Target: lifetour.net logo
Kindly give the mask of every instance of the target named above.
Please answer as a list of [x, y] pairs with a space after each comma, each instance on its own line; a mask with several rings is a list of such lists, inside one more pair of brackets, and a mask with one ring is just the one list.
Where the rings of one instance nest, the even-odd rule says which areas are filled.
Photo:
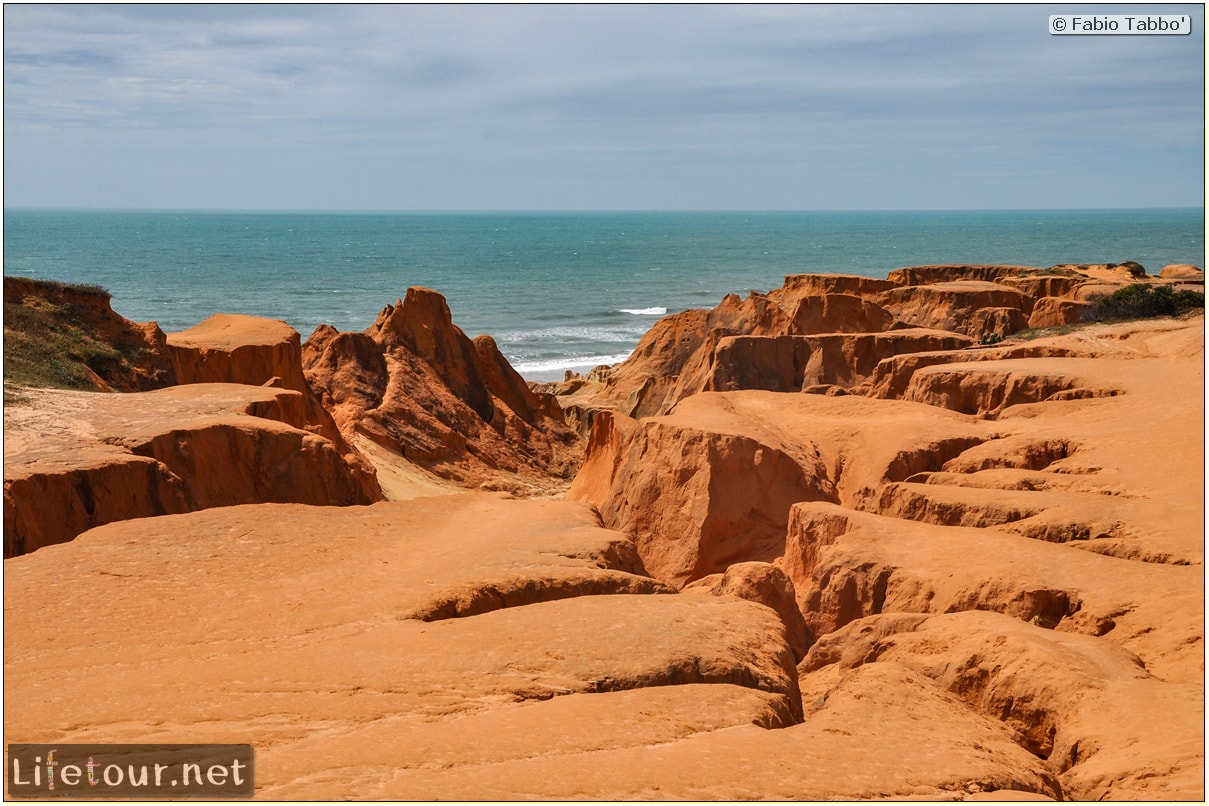
[[150, 798], [250, 798], [254, 794], [252, 745], [9, 744], [7, 764], [8, 795], [18, 797], [81, 799]]

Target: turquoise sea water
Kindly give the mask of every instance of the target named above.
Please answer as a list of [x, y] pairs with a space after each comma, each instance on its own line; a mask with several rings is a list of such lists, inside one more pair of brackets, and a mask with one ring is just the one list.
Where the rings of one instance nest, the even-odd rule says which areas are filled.
[[455, 323], [472, 336], [489, 332], [523, 376], [537, 381], [623, 359], [661, 314], [714, 305], [727, 293], [777, 288], [787, 273], [851, 273], [880, 278], [897, 267], [930, 263], [1007, 263], [1033, 265], [1138, 261], [1154, 274], [1169, 263], [1205, 264], [1205, 211], [1198, 209], [1148, 210], [941, 212], [663, 213], [296, 213], [4, 211], [4, 274], [102, 285], [111, 291], [115, 310], [135, 321], [155, 320], [168, 332], [184, 329], [219, 311], [283, 318], [306, 338], [322, 322], [347, 331], [367, 328], [381, 309], [415, 284], [432, 288], [447, 296]]

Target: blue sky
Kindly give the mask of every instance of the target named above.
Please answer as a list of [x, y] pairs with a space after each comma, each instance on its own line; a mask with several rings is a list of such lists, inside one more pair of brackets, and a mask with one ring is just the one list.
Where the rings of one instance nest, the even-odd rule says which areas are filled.
[[[1202, 206], [1204, 199], [1204, 14], [1202, 5], [1054, 6], [577, 5], [555, 6], [9, 5], [4, 6], [4, 190], [6, 207], [467, 210], [917, 209]], [[1096, 11], [1185, 13], [1194, 17], [1191, 36], [1049, 36], [1048, 14]]]

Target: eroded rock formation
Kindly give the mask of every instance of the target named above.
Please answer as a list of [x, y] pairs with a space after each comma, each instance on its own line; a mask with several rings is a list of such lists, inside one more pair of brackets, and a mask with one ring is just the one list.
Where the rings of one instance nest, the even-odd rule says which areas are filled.
[[[1028, 343], [891, 356], [879, 363], [864, 391], [877, 398], [741, 391], [698, 394], [680, 401], [667, 415], [632, 420], [602, 412], [595, 418], [585, 462], [568, 496], [597, 505], [605, 524], [634, 536], [639, 554], [654, 577], [686, 591], [721, 588], [727, 575], [770, 561], [790, 578], [811, 648], [798, 668], [808, 722], [812, 702], [828, 703], [871, 665], [913, 681], [900, 691], [912, 699], [923, 689], [959, 699], [972, 714], [1000, 721], [1035, 762], [1025, 765], [1054, 786], [1049, 795], [1081, 799], [1201, 796], [1203, 788], [1203, 409], [1203, 318], [1089, 328]], [[1157, 409], [1172, 414], [1160, 430], [1144, 425]]]
[[283, 389], [230, 384], [199, 384], [124, 395], [26, 390], [21, 406], [10, 407], [5, 416], [4, 557], [12, 557], [72, 539], [85, 530], [107, 523], [244, 503], [285, 502], [331, 505], [364, 504], [376, 499], [376, 485], [367, 490], [364, 477], [353, 469], [332, 441], [306, 430], [306, 413], [301, 393]]
[[[727, 743], [735, 727], [751, 726], [758, 734], [802, 721], [795, 662], [778, 615], [765, 606], [733, 597], [682, 597], [642, 574], [628, 537], [600, 528], [594, 514], [581, 505], [551, 501], [517, 501], [484, 492], [346, 508], [275, 505], [229, 507], [101, 527], [69, 543], [9, 561], [6, 567], [6, 685], [11, 695], [33, 686], [82, 701], [68, 713], [41, 697], [25, 697], [7, 713], [6, 730], [17, 742], [42, 738], [147, 741], [167, 730], [178, 741], [253, 741], [257, 746], [257, 794], [291, 798], [350, 793], [387, 798], [486, 797], [527, 780], [541, 791], [568, 797], [600, 782], [568, 774], [540, 775], [536, 771], [567, 756], [601, 755], [716, 733]], [[68, 665], [35, 648], [47, 607], [73, 613], [73, 636], [106, 636]], [[337, 756], [325, 755], [318, 766], [330, 770], [359, 757], [358, 771], [312, 778], [316, 742], [332, 742]], [[483, 779], [484, 765], [517, 768], [492, 781]]]
[[[6, 731], [12, 741], [255, 742], [258, 797], [310, 799], [1204, 799], [1204, 316], [1080, 329], [1019, 341], [1012, 331], [1069, 324], [1095, 295], [1139, 280], [1194, 286], [1199, 278], [1182, 268], [1152, 279], [1136, 264], [1061, 267], [929, 266], [897, 270], [886, 280], [830, 275], [789, 276], [783, 288], [662, 319], [626, 363], [554, 386], [565, 405], [522, 382], [490, 337], [466, 338], [436, 292], [413, 288], [362, 334], [320, 327], [305, 344], [270, 320], [218, 318], [171, 339], [183, 381], [238, 380], [244, 385], [195, 383], [138, 396], [29, 392], [32, 404], [6, 411], [6, 532], [24, 536], [5, 568]], [[341, 445], [372, 459], [381, 488], [398, 500], [343, 508], [362, 490]], [[586, 434], [586, 451], [565, 500], [519, 500], [501, 493], [457, 491], [448, 482], [520, 492], [558, 491], [581, 460], [571, 422]], [[45, 613], [71, 612], [74, 627], [45, 640]], [[64, 505], [32, 530], [21, 518], [49, 499]]]
[[943, 265], [908, 267], [891, 272], [885, 280], [849, 275], [789, 275], [782, 287], [765, 294], [753, 292], [745, 301], [732, 294], [711, 310], [690, 310], [664, 317], [645, 335], [626, 362], [542, 388], [556, 395], [582, 433], [586, 433], [599, 410], [611, 410], [634, 418], [665, 414], [680, 400], [703, 391], [766, 390], [864, 394], [879, 361], [890, 357], [996, 343], [1028, 328], [1060, 327], [1081, 321], [1090, 301], [1134, 282], [1179, 283], [1196, 281], [1195, 268], [1174, 267], [1162, 278], [1148, 277], [1143, 266], [1127, 263], [1042, 268], [998, 265]]
[[566, 483], [579, 462], [577, 435], [567, 426], [555, 401], [531, 390], [506, 360], [488, 335], [471, 340], [454, 324], [443, 296], [425, 288], [411, 288], [404, 299], [386, 307], [365, 333], [339, 333], [329, 326], [320, 326], [303, 347], [303, 362], [308, 380], [334, 414], [342, 432], [350, 438], [364, 437], [404, 460], [464, 485], [481, 485], [518, 492], [534, 491]]
[[193, 328], [167, 335], [167, 345], [179, 384], [225, 383], [275, 387], [299, 392], [305, 420], [298, 425], [331, 441], [346, 463], [361, 489], [360, 502], [376, 500], [380, 494], [372, 465], [359, 451], [345, 440], [331, 414], [312, 391], [303, 373], [300, 334], [283, 321], [243, 315], [215, 314]]

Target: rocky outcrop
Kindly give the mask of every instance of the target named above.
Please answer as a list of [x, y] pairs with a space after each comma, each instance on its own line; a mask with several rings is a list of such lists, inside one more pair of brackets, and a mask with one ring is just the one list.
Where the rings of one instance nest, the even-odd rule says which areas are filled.
[[709, 367], [709, 358], [722, 338], [733, 335], [774, 335], [784, 333], [788, 325], [788, 314], [769, 296], [753, 292], [743, 301], [736, 295], [728, 295], [713, 311], [691, 310], [665, 317], [657, 322], [639, 342], [630, 358], [610, 373], [599, 396], [612, 402], [603, 408], [612, 408], [630, 417], [642, 417], [665, 413], [679, 400], [701, 390]]
[[5, 276], [4, 285], [5, 378], [28, 384], [110, 391], [147, 391], [175, 384], [175, 371], [163, 333], [155, 322], [135, 323], [112, 311], [110, 293], [100, 287], [76, 285]]
[[825, 333], [874, 333], [886, 330], [895, 324], [895, 318], [881, 306], [855, 295], [833, 293], [804, 296], [799, 298], [788, 325], [788, 335], [797, 336]]
[[804, 296], [813, 296], [839, 294], [870, 298], [896, 287], [901, 283], [892, 279], [881, 279], [857, 275], [833, 274], [799, 274], [785, 276], [782, 288], [769, 294], [785, 307], [792, 308], [792, 301]]
[[910, 328], [883, 333], [833, 334], [810, 336], [733, 336], [721, 339], [711, 358], [709, 371], [704, 380], [701, 391], [731, 391], [749, 389], [785, 392], [803, 391], [813, 386], [824, 385], [853, 389], [869, 382], [881, 360], [901, 354], [939, 350], [957, 350], [974, 344], [970, 338], [956, 334], [917, 328]]
[[[594, 424], [584, 464], [566, 497], [591, 503], [599, 509], [607, 526], [633, 535], [647, 570], [657, 579], [678, 587], [742, 561], [771, 561], [783, 553], [791, 506], [800, 501], [840, 501], [863, 507], [887, 481], [898, 481], [925, 470], [940, 470], [944, 462], [986, 438], [984, 426], [961, 416], [939, 417], [918, 404], [745, 391], [725, 394], [705, 393], [686, 399], [668, 416], [633, 421], [602, 413]], [[855, 421], [878, 422], [878, 427], [862, 429], [853, 426]]]
[[1058, 274], [1001, 274], [995, 282], [1018, 290], [1036, 300], [1049, 297], [1070, 298], [1080, 286], [1088, 281], [1087, 277], [1074, 272]]
[[72, 539], [87, 529], [110, 522], [247, 503], [288, 502], [345, 506], [375, 500], [333, 442], [303, 429], [305, 417], [300, 393], [291, 390], [223, 384], [197, 384], [141, 393], [119, 394], [27, 392], [25, 404], [6, 411], [5, 490], [5, 557], [17, 556]]
[[764, 295], [753, 292], [745, 301], [731, 294], [712, 310], [690, 310], [664, 317], [651, 328], [628, 359], [615, 367], [595, 369], [591, 377], [575, 376], [543, 388], [557, 397], [582, 434], [587, 432], [597, 411], [608, 410], [638, 418], [668, 413], [677, 402], [703, 391], [758, 389], [774, 391], [863, 391], [879, 359], [911, 352], [960, 349], [975, 343], [996, 343], [1030, 327], [1049, 327], [1079, 320], [1091, 289], [1117, 289], [1140, 268], [1134, 264], [1064, 267], [1047, 268], [994, 265], [947, 265], [908, 267], [891, 272], [887, 280], [849, 275], [787, 275], [783, 286]]
[[604, 412], [595, 421], [584, 466], [567, 494], [568, 500], [588, 501], [601, 510], [605, 525], [633, 536], [646, 569], [657, 579], [677, 587], [743, 560], [771, 561], [779, 554], [790, 504], [802, 500], [826, 500], [835, 495], [824, 468], [808, 447], [778, 439], [776, 434], [736, 435], [702, 430], [675, 417], [649, 418], [638, 422], [626, 437], [618, 433], [612, 416]]
[[1029, 328], [1041, 328], [1062, 326], [1075, 324], [1081, 321], [1087, 306], [1086, 302], [1052, 296], [1043, 296], [1036, 301], [1027, 323]]
[[355, 424], [361, 412], [374, 409], [382, 404], [389, 378], [389, 372], [384, 352], [371, 337], [363, 333], [351, 332], [339, 333], [329, 325], [320, 325], [306, 342], [306, 371], [312, 378], [321, 379], [324, 402], [340, 426], [347, 429], [350, 424]]
[[982, 361], [935, 365], [921, 368], [912, 374], [910, 383], [902, 398], [982, 417], [993, 418], [999, 416], [1008, 407], [1054, 400], [1073, 400], [1115, 396], [1119, 390], [1078, 376], [1078, 359], [1018, 359], [1004, 362]]
[[[919, 697], [922, 679], [961, 701], [968, 714], [1000, 723], [1049, 777], [1051, 797], [1196, 797], [1202, 789], [1203, 564], [1201, 475], [1203, 422], [1197, 405], [1188, 406], [1158, 434], [1141, 423], [1172, 400], [1200, 400], [1203, 318], [1084, 328], [1068, 334], [992, 348], [905, 354], [884, 359], [873, 373], [870, 390], [889, 399], [741, 391], [693, 394], [663, 416], [630, 420], [600, 414], [592, 431], [590, 455], [569, 494], [597, 505], [606, 524], [632, 535], [651, 574], [686, 591], [724, 591], [728, 574], [739, 580], [770, 562], [792, 581], [809, 651], [799, 668], [806, 718], [844, 691], [856, 670], [876, 665], [886, 677], [919, 675], [901, 698]], [[765, 365], [778, 338], [728, 337], [718, 354], [747, 343], [749, 353], [728, 363], [750, 374], [735, 386], [778, 376]], [[1029, 684], [1031, 663], [1050, 670], [1049, 655], [1073, 657], [1082, 675], [1038, 673], [1036, 686]], [[1147, 702], [1178, 728], [1169, 736], [1151, 731]], [[1087, 690], [1112, 700], [1102, 717], [1083, 705]], [[780, 467], [778, 481], [760, 475], [768, 465]], [[776, 599], [752, 590], [754, 600]], [[1146, 753], [1122, 750], [1146, 744]]]
[[[161, 463], [151, 458], [99, 449], [89, 454], [77, 452], [69, 469], [38, 465], [6, 468], [4, 495], [4, 558], [14, 557], [69, 540], [97, 525], [134, 518], [190, 511], [182, 480]], [[49, 501], [56, 502], [52, 508], [44, 505]]]
[[[1007, 336], [1023, 328], [1032, 307], [1032, 299], [1017, 289], [994, 283], [975, 280], [957, 280], [923, 285], [910, 285], [884, 292], [879, 298], [880, 304], [898, 319], [914, 326], [956, 332], [978, 339], [992, 335]], [[1016, 311], [1017, 317], [1013, 318], [1008, 311]]]
[[244, 315], [218, 313], [189, 329], [169, 334], [167, 341], [179, 384], [232, 383], [259, 386], [268, 384], [305, 394], [309, 392], [302, 373], [300, 338], [298, 332], [283, 321]]
[[983, 342], [995, 343], [1028, 327], [1029, 315], [1014, 307], [986, 307], [973, 312], [967, 325], [968, 332]]
[[959, 281], [972, 281], [996, 283], [1008, 278], [1024, 278], [1042, 275], [1048, 273], [1041, 268], [1028, 266], [992, 264], [935, 264], [906, 267], [894, 270], [888, 273], [886, 280], [898, 286], [920, 286]]
[[683, 593], [706, 593], [717, 596], [731, 596], [757, 602], [773, 609], [779, 616], [785, 629], [786, 640], [798, 661], [802, 659], [813, 640], [798, 607], [793, 583], [780, 568], [767, 563], [755, 562], [744, 562], [730, 565], [724, 573], [709, 575], [684, 587]]
[[998, 361], [1015, 361], [1028, 358], [1058, 358], [1091, 356], [1091, 352], [1079, 348], [1076, 342], [1057, 344], [1051, 341], [1039, 341], [1031, 343], [1021, 343], [1008, 346], [978, 349], [969, 349], [956, 352], [918, 352], [889, 357], [879, 362], [872, 373], [869, 394], [874, 397], [889, 399], [904, 399], [916, 373], [924, 368], [943, 365], [955, 366], [969, 362]]
[[1163, 279], [1174, 280], [1178, 280], [1182, 282], [1204, 283], [1204, 271], [1199, 267], [1188, 264], [1171, 264], [1164, 267], [1160, 272], [1158, 276]]
[[[1195, 734], [1204, 719], [1203, 699], [1194, 687], [1174, 686], [1152, 676], [1134, 654], [1095, 638], [1048, 631], [992, 613], [972, 611], [912, 619], [896, 618], [883, 627], [883, 616], [859, 622], [815, 648], [819, 655], [840, 656], [834, 662], [847, 669], [871, 661], [907, 668], [937, 682], [982, 714], [1001, 720], [1016, 732], [1024, 749], [1047, 761], [1058, 777], [1064, 799], [1089, 800], [1126, 796], [1139, 799], [1195, 797], [1203, 787], [1204, 758], [1194, 742], [1172, 742], [1169, 736]], [[809, 656], [802, 665], [814, 669], [825, 661]]]
[[335, 415], [341, 431], [351, 440], [360, 434], [400, 458], [465, 486], [484, 485], [521, 493], [562, 485], [578, 465], [576, 433], [566, 425], [559, 409], [540, 393], [533, 392], [507, 361], [489, 335], [472, 341], [453, 323], [446, 300], [431, 289], [410, 288], [405, 298], [387, 306], [365, 333], [338, 333], [330, 326], [320, 326], [303, 347], [303, 363], [308, 381]]
[[308, 385], [302, 369], [300, 335], [284, 321], [243, 315], [215, 314], [192, 328], [168, 335], [167, 342], [178, 382], [182, 384], [227, 383], [275, 387], [299, 392], [305, 420], [295, 425], [321, 436], [332, 443], [352, 473], [360, 490], [357, 496], [362, 501], [376, 500], [381, 496], [373, 466], [359, 451], [345, 440], [332, 416]]
[[447, 303], [438, 293], [424, 288], [408, 288], [406, 298], [386, 307], [366, 332], [386, 353], [396, 350], [418, 358], [439, 372], [441, 380], [454, 396], [468, 406], [484, 421], [490, 423], [495, 409], [479, 367], [479, 357], [474, 345], [453, 323]]
[[512, 367], [500, 351], [494, 339], [488, 335], [480, 335], [473, 340], [479, 369], [484, 385], [504, 406], [493, 410], [493, 421], [495, 411], [508, 412], [530, 425], [534, 425], [543, 415], [550, 416], [551, 411], [543, 397], [534, 392], [524, 380]]

